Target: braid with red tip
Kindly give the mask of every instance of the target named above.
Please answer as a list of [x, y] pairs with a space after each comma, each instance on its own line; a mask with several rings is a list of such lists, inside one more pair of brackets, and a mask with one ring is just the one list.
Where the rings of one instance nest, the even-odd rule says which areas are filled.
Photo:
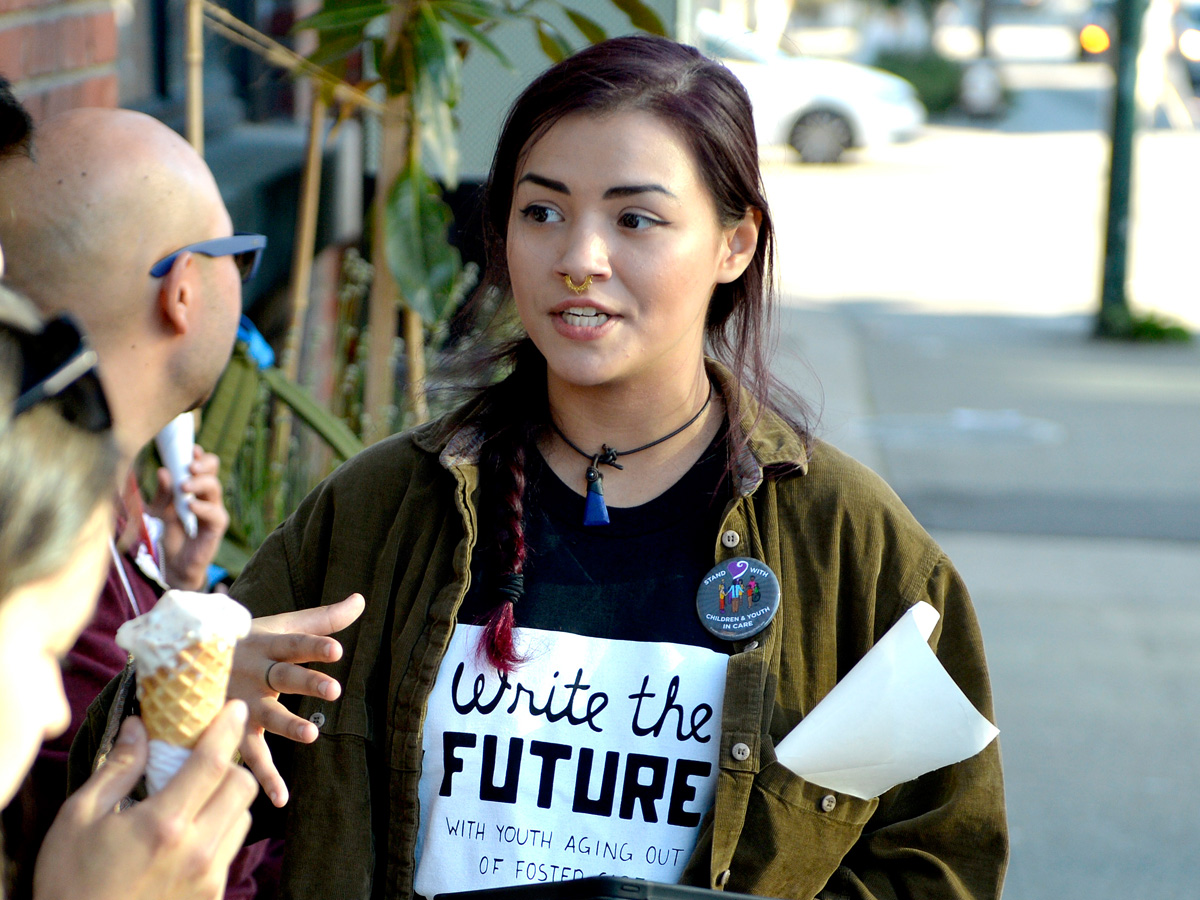
[[[514, 607], [524, 592], [523, 574], [527, 553], [525, 538], [524, 503], [526, 487], [525, 466], [528, 448], [536, 444], [539, 427], [521, 413], [544, 406], [544, 377], [537, 377], [536, 369], [544, 372], [544, 362], [539, 366], [533, 361], [541, 358], [526, 340], [514, 353], [516, 364], [511, 375], [491, 390], [493, 402], [487, 415], [488, 437], [484, 446], [484, 491], [495, 537], [484, 576], [485, 590], [496, 599], [496, 605], [478, 621], [484, 629], [477, 651], [477, 657], [507, 675], [526, 660], [515, 649], [513, 637]], [[533, 399], [543, 397], [540, 404]]]
[[489, 453], [489, 468], [497, 480], [493, 511], [496, 523], [493, 577], [489, 579], [490, 593], [496, 595], [498, 602], [481, 623], [485, 627], [479, 650], [490, 664], [504, 674], [511, 673], [523, 660], [516, 652], [513, 641], [514, 605], [523, 592], [523, 571], [526, 554], [524, 529], [525, 451], [519, 429], [513, 428], [504, 436], [511, 439], [495, 441]]

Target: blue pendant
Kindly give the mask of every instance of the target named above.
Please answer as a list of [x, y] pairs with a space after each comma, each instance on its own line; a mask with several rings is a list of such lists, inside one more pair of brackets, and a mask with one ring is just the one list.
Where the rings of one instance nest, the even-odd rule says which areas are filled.
[[589, 466], [586, 473], [587, 487], [585, 509], [583, 522], [584, 526], [608, 525], [610, 521], [603, 495], [602, 482], [602, 477], [595, 466]]

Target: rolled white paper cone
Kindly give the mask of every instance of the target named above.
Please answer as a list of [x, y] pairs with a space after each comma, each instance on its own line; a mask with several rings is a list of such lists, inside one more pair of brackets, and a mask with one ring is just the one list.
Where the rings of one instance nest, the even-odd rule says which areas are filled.
[[153, 795], [162, 790], [191, 755], [192, 750], [159, 740], [150, 740], [148, 747], [148, 756], [145, 776], [148, 794]]
[[192, 413], [188, 412], [178, 416], [164, 427], [156, 436], [156, 443], [160, 457], [170, 473], [173, 483], [174, 505], [189, 539], [196, 537], [198, 530], [197, 518], [190, 505], [195, 496], [182, 492], [180, 485], [190, 477], [190, 468], [194, 454], [194, 418]]

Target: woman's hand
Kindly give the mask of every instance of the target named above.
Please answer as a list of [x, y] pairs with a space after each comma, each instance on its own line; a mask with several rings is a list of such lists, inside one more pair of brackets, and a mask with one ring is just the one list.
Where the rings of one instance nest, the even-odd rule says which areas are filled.
[[192, 754], [162, 792], [121, 812], [114, 811], [117, 804], [131, 791], [145, 770], [148, 740], [140, 719], [127, 719], [105, 764], [65, 803], [45, 839], [35, 869], [34, 900], [215, 900], [223, 895], [229, 866], [250, 828], [249, 806], [258, 792], [251, 774], [230, 762], [245, 730], [246, 707], [233, 701], [222, 710], [197, 743]]
[[303, 667], [303, 663], [337, 661], [342, 655], [341, 645], [329, 635], [339, 632], [355, 621], [366, 607], [364, 597], [356, 593], [335, 604], [255, 619], [249, 635], [238, 642], [227, 696], [245, 701], [249, 709], [249, 728], [240, 749], [243, 761], [251, 770], [274, 805], [281, 808], [287, 801], [287, 787], [275, 766], [264, 737], [266, 730], [301, 743], [313, 743], [320, 733], [315, 725], [289, 712], [279, 701], [280, 693], [295, 694], [334, 700], [340, 696], [341, 687], [333, 677]]

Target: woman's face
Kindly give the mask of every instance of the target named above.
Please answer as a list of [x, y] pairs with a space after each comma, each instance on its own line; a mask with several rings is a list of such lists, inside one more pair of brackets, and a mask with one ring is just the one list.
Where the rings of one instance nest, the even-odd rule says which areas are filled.
[[0, 720], [6, 724], [0, 743], [0, 804], [8, 803], [44, 740], [62, 734], [71, 719], [61, 679], [60, 659], [66, 654], [90, 619], [110, 561], [108, 542], [112, 533], [112, 509], [103, 503], [90, 519], [66, 568], [44, 579], [26, 584], [0, 599], [0, 683], [6, 687], [0, 694]]
[[[752, 257], [758, 238], [753, 216], [727, 229], [720, 226], [714, 200], [698, 171], [689, 148], [672, 127], [646, 111], [625, 111], [602, 116], [582, 112], [562, 118], [529, 149], [518, 170], [507, 236], [507, 262], [518, 313], [528, 333], [547, 361], [550, 377], [579, 387], [631, 382], [660, 385], [665, 378], [693, 382], [702, 363], [706, 314], [715, 285], [739, 278]], [[568, 289], [564, 275], [576, 286], [592, 281], [579, 295]]]

